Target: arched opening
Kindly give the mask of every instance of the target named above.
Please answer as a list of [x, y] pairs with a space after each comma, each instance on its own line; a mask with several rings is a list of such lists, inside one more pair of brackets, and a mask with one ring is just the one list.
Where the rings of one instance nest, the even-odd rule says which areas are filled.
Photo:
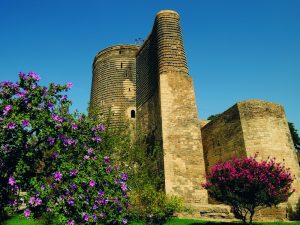
[[131, 118], [135, 118], [135, 110], [131, 110]]

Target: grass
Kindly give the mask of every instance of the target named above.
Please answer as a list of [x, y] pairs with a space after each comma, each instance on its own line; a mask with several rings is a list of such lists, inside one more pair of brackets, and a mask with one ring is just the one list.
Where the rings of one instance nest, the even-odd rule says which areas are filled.
[[3, 225], [39, 225], [41, 224], [37, 221], [32, 219], [27, 219], [20, 215], [18, 215], [13, 217], [12, 217], [7, 220], [3, 222]]
[[[200, 220], [184, 219], [172, 219], [172, 220], [165, 224], [166, 225], [204, 225], [202, 224], [211, 225], [229, 225], [233, 224], [238, 225], [243, 223], [235, 222], [216, 222]], [[3, 225], [40, 225], [42, 224], [38, 221], [31, 219], [25, 219], [23, 216], [19, 215], [10, 218], [3, 223]], [[257, 222], [256, 225], [299, 225], [300, 223], [300, 222]], [[130, 223], [130, 225], [143, 225], [143, 223], [133, 222], [135, 223]]]

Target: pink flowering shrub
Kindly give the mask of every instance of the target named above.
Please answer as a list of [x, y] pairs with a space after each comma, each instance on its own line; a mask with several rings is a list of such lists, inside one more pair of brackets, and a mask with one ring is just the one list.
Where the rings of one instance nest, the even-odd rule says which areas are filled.
[[252, 223], [253, 215], [258, 208], [275, 206], [283, 202], [287, 201], [288, 197], [295, 191], [291, 189], [291, 187], [293, 180], [292, 176], [288, 169], [278, 163], [275, 162], [275, 159], [269, 159], [266, 161], [257, 162], [256, 157], [251, 157], [247, 158], [234, 159], [219, 163], [210, 170], [207, 176], [207, 182], [202, 186], [209, 191], [210, 196], [219, 201], [232, 206], [233, 210], [237, 217], [245, 223], [248, 217], [251, 225]]
[[18, 82], [5, 81], [0, 83], [0, 215], [9, 208], [18, 209], [21, 202], [20, 191], [28, 193], [24, 196], [26, 207], [24, 217], [38, 217], [45, 213], [57, 218], [60, 224], [79, 224], [83, 223], [92, 224], [98, 223], [113, 224], [127, 224], [126, 215], [128, 205], [127, 192], [127, 175], [124, 171], [122, 166], [109, 156], [111, 150], [117, 148], [113, 138], [106, 129], [104, 125], [91, 118], [79, 113], [70, 113], [69, 108], [71, 104], [66, 93], [72, 86], [71, 82], [65, 85], [50, 84], [48, 88], [39, 84], [40, 77], [32, 72], [27, 74], [20, 73]]

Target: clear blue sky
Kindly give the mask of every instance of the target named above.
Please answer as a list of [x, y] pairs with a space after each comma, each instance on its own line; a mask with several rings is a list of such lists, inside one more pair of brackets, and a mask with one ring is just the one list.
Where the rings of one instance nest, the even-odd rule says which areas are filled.
[[126, 43], [133, 44], [136, 37], [146, 38], [152, 27], [155, 15], [159, 11], [165, 9], [172, 9], [179, 12], [190, 73], [194, 81], [199, 117], [204, 118], [212, 114], [222, 112], [238, 101], [255, 98], [274, 102], [282, 104], [285, 108], [288, 120], [295, 123], [297, 129], [300, 130], [299, 104], [300, 64], [300, 0], [282, 0], [208, 0], [171, 0], [140, 1], [130, 0], [117, 1], [85, 0], [51, 0], [46, 1], [32, 0], [0, 0], [0, 80], [16, 80], [18, 71], [34, 71], [42, 76], [42, 83], [46, 84], [52, 81], [59, 83], [73, 82], [74, 86], [69, 96], [73, 101], [73, 107], [81, 111], [86, 111], [90, 93], [92, 73], [92, 61], [97, 52], [111, 45]]

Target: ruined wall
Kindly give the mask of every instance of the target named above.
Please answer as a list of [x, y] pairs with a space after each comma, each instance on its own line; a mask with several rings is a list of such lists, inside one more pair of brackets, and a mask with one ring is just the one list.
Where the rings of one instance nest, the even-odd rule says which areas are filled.
[[213, 165], [217, 164], [221, 160], [223, 161], [231, 158], [235, 156], [246, 156], [246, 152], [242, 128], [241, 124], [240, 117], [237, 105], [234, 105], [218, 117], [211, 121], [207, 124], [201, 129], [205, 161], [207, 171], [209, 171]]
[[141, 126], [147, 128], [149, 133], [153, 133], [153, 129], [157, 128], [161, 131], [156, 133], [156, 136], [162, 139], [162, 145], [164, 153], [164, 165], [165, 189], [167, 194], [176, 195], [183, 197], [186, 203], [194, 204], [207, 203], [207, 191], [201, 188], [201, 183], [205, 181], [205, 170], [201, 139], [201, 132], [199, 128], [193, 84], [191, 77], [189, 75], [185, 55], [180, 27], [179, 16], [176, 12], [167, 10], [158, 13], [151, 33], [146, 41], [137, 55], [137, 106], [138, 114], [137, 123], [143, 124]]
[[93, 76], [92, 83], [90, 109], [96, 109], [98, 114], [107, 118], [109, 117], [110, 109], [112, 114], [110, 119], [112, 126], [122, 126], [127, 119], [134, 119], [136, 108], [135, 104], [136, 98], [136, 60], [135, 55], [140, 46], [128, 45], [117, 45], [105, 49], [98, 53], [95, 58], [93, 64]]
[[[291, 136], [282, 106], [273, 103], [257, 100], [241, 101], [204, 126], [202, 129], [203, 144], [207, 169], [209, 169], [220, 160], [226, 160], [235, 156], [253, 156], [258, 152], [258, 160], [265, 160], [269, 157], [275, 157], [277, 162], [284, 163], [286, 167], [291, 168], [292, 175], [295, 175], [295, 180], [293, 184], [297, 192], [292, 195], [289, 200], [290, 204], [294, 205], [298, 202], [300, 186], [299, 185], [299, 166], [297, 156], [294, 149]], [[267, 214], [262, 215], [267, 217]]]
[[299, 184], [300, 173], [298, 161], [296, 153], [294, 149], [292, 138], [289, 129], [284, 110], [281, 105], [263, 101], [255, 100], [250, 100], [246, 101], [240, 102], [237, 105], [239, 110], [243, 132], [244, 139], [247, 152], [247, 156], [252, 156], [256, 153], [258, 153], [258, 159], [266, 159], [269, 157], [275, 157], [277, 162], [284, 162], [286, 167], [291, 168], [291, 172], [294, 176], [295, 174], [294, 187], [297, 191], [290, 197], [289, 202], [293, 205], [297, 204], [300, 196], [300, 182]]

